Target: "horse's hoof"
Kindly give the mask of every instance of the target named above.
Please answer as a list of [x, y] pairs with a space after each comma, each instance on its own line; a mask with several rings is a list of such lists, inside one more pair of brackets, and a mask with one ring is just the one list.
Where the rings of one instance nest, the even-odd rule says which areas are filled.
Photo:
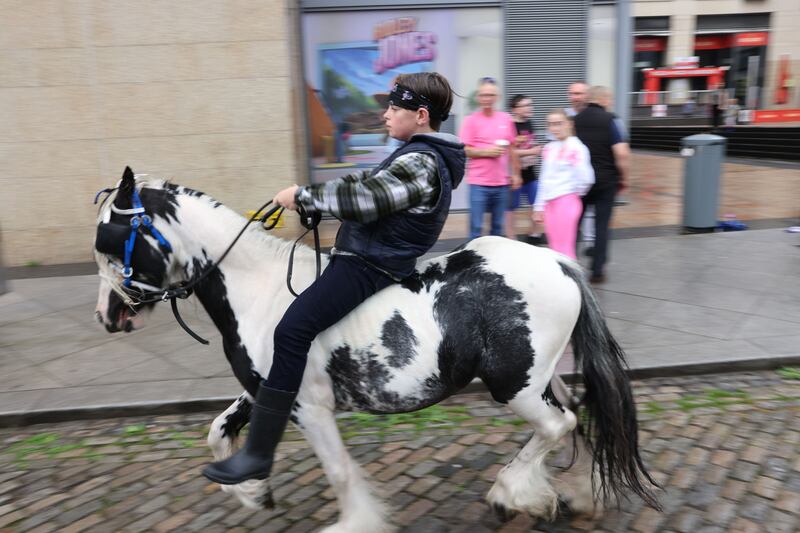
[[502, 522], [507, 522], [513, 519], [518, 513], [518, 511], [512, 510], [501, 504], [497, 503], [493, 503], [492, 508], [497, 518]]
[[264, 495], [260, 505], [265, 509], [272, 510], [275, 508], [275, 504], [273, 496], [271, 491]]

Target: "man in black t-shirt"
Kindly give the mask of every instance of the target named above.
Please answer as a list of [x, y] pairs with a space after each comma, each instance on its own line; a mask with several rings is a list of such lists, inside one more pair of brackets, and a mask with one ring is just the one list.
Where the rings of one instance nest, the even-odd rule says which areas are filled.
[[[506, 234], [508, 238], [516, 239], [515, 225], [513, 211], [520, 207], [522, 195], [525, 194], [529, 204], [534, 205], [538, 184], [535, 168], [536, 156], [541, 152], [542, 146], [535, 146], [535, 136], [531, 120], [533, 113], [532, 99], [520, 94], [515, 96], [510, 100], [509, 107], [516, 129], [516, 137], [515, 150], [520, 158], [522, 184], [520, 188], [510, 191], [508, 214], [506, 218]], [[541, 237], [541, 233], [537, 234], [533, 232], [535, 228], [531, 225], [528, 231], [528, 236], [534, 238]]]

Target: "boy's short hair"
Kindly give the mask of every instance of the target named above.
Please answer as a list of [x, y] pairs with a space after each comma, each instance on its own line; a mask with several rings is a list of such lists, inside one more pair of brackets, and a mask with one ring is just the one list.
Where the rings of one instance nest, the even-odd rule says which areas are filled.
[[[423, 72], [419, 73], [401, 74], [396, 77], [396, 82], [427, 98], [433, 107], [440, 111], [445, 115], [449, 113], [453, 100], [452, 96], [453, 92], [448, 80], [440, 74], [435, 72]], [[439, 131], [442, 122], [441, 118], [430, 115], [430, 126], [434, 131]]]

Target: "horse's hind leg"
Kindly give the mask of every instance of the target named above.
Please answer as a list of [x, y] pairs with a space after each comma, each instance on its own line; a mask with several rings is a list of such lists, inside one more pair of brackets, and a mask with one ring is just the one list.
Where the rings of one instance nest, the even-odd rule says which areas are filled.
[[[566, 439], [566, 444], [563, 454], [570, 466], [554, 479], [554, 483], [558, 490], [560, 499], [569, 512], [579, 514], [593, 514], [603, 512], [603, 503], [595, 500], [594, 487], [599, 485], [599, 475], [593, 463], [592, 456], [583, 437], [576, 428]], [[553, 392], [558, 401], [564, 405], [572, 405], [577, 402], [562, 379], [558, 375], [554, 375], [551, 382]]]
[[545, 459], [549, 451], [556, 447], [561, 437], [576, 427], [576, 416], [558, 401], [548, 386], [536, 387], [528, 386], [507, 403], [515, 413], [532, 424], [534, 431], [533, 436], [514, 459], [499, 472], [495, 483], [489, 492], [487, 498], [488, 502], [501, 518], [508, 518], [517, 512], [524, 511], [535, 517], [539, 517], [551, 520], [555, 517], [558, 505], [558, 496], [549, 482]]

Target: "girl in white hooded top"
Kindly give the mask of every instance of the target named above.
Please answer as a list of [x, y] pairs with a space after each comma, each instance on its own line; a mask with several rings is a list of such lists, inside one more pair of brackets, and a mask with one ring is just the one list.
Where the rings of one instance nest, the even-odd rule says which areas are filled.
[[595, 179], [588, 149], [577, 137], [572, 136], [572, 122], [562, 110], [554, 110], [547, 117], [548, 131], [556, 140], [547, 144], [542, 151], [542, 164], [539, 181], [539, 190], [535, 201], [533, 218], [535, 222], [544, 223], [545, 231], [550, 248], [576, 260], [576, 241], [578, 225], [583, 208], [581, 199], [594, 183]]

